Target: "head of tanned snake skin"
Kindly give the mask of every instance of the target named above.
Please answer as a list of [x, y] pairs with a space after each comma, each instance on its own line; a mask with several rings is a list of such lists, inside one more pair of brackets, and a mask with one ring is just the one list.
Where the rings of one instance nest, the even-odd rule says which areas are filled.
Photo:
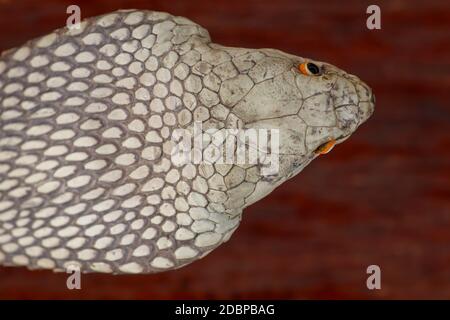
[[[375, 98], [370, 88], [357, 77], [329, 64], [286, 54], [276, 50], [269, 50], [276, 52], [279, 58], [285, 56], [285, 60], [268, 58], [266, 62], [260, 64], [266, 67], [265, 73], [270, 73], [283, 68], [288, 70], [272, 79], [258, 83], [253, 88], [232, 110], [243, 120], [246, 128], [272, 128], [279, 129], [279, 168], [275, 174], [262, 177], [261, 183], [265, 184], [258, 196], [253, 199], [252, 203], [260, 199], [279, 185], [299, 172], [316, 157], [327, 152], [336, 144], [343, 142], [363, 123], [371, 116], [374, 110]], [[315, 75], [304, 68], [315, 68]], [[292, 68], [286, 68], [290, 63]]]

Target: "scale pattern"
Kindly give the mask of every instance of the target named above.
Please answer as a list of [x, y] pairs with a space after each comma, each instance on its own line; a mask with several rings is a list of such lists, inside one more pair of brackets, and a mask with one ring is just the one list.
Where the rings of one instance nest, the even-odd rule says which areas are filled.
[[[205, 128], [238, 128], [259, 119], [247, 101], [259, 92], [254, 85], [279, 76], [293, 67], [292, 62], [275, 51], [227, 48], [212, 44], [207, 31], [189, 20], [164, 13], [145, 11], [121, 11], [83, 21], [79, 29], [62, 29], [4, 53], [0, 61], [0, 264], [62, 270], [72, 265], [78, 266], [85, 272], [129, 273], [149, 273], [178, 268], [204, 256], [229, 238], [240, 222], [242, 209], [263, 196], [258, 186], [261, 178], [259, 165], [191, 164], [176, 166], [170, 160], [173, 144], [170, 138], [175, 128], [189, 128], [194, 121], [202, 121]], [[298, 110], [307, 98], [322, 103], [321, 93], [303, 93], [289, 99], [281, 116], [285, 116], [315, 141], [301, 144], [302, 150], [290, 150], [303, 155], [310, 154], [329, 132], [317, 128], [314, 108]], [[340, 110], [348, 115], [340, 116], [334, 111], [320, 124], [323, 128], [336, 126], [341, 119], [366, 118], [373, 110], [360, 108], [360, 104], [370, 104], [371, 90], [359, 83], [351, 88], [359, 97], [364, 96], [360, 101], [342, 101]], [[277, 66], [268, 72], [260, 62], [268, 58]], [[315, 156], [310, 156], [302, 164], [301, 169]]]

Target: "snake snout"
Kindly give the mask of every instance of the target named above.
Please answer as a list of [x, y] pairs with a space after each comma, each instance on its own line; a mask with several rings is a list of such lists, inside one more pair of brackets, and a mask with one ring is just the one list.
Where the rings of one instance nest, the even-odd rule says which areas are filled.
[[376, 100], [375, 96], [371, 89], [365, 84], [361, 82], [360, 86], [364, 86], [364, 90], [361, 92], [357, 92], [359, 93], [358, 114], [358, 119], [359, 125], [363, 123], [373, 114], [375, 106]]
[[363, 123], [373, 114], [375, 102], [375, 97], [370, 87], [357, 77], [349, 74], [344, 73], [338, 76], [332, 90], [333, 102], [338, 122], [338, 127], [342, 130], [348, 133], [352, 133], [359, 126]]

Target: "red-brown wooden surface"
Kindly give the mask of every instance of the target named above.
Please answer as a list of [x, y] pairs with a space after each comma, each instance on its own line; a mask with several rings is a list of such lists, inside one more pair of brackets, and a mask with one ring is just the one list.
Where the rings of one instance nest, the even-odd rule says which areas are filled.
[[[315, 161], [299, 175], [286, 183], [269, 196], [246, 210], [242, 224], [230, 241], [204, 259], [179, 270], [162, 274], [129, 276], [87, 275], [82, 276], [82, 291], [68, 291], [65, 286], [66, 274], [57, 274], [47, 271], [29, 271], [23, 268], [0, 268], [0, 298], [115, 298], [159, 299], [165, 298], [450, 298], [450, 4], [449, 0], [335, 1], [268, 0], [250, 1], [243, 0], [67, 1], [0, 0], [0, 51], [19, 45], [32, 38], [43, 35], [65, 24], [66, 8], [69, 4], [79, 4], [84, 18], [122, 8], [138, 8], [164, 11], [188, 17], [207, 28], [215, 42], [232, 46], [272, 47], [303, 56], [327, 61], [361, 77], [373, 88], [377, 98], [376, 113], [353, 137], [326, 156]], [[366, 7], [374, 2], [380, 5], [382, 12], [382, 30], [371, 31], [366, 28]], [[375, 292], [366, 289], [366, 267], [372, 264], [380, 265], [382, 272], [382, 289]]]

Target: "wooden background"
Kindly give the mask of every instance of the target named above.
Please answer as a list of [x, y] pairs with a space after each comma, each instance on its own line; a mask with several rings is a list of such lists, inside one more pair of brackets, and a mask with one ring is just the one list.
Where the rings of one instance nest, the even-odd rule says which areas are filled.
[[[0, 50], [20, 45], [27, 40], [45, 34], [65, 24], [65, 9], [70, 4], [79, 4], [84, 18], [121, 8], [139, 8], [166, 11], [188, 17], [207, 28], [215, 42], [232, 46], [277, 48], [288, 52], [329, 62], [359, 76], [373, 88], [377, 98], [376, 113], [353, 137], [326, 156], [313, 162], [304, 172], [286, 183], [265, 199], [247, 209], [240, 227], [230, 241], [204, 259], [180, 270], [163, 274], [128, 276], [86, 275], [82, 277], [82, 290], [74, 292], [65, 288], [66, 275], [43, 271], [30, 272], [23, 268], [0, 268], [0, 298], [103, 298], [107, 299], [126, 298], [148, 299], [199, 298], [450, 298], [450, 4], [449, 0], [333, 1], [268, 0], [250, 1], [243, 0], [77, 1], [62, 1], [0, 0]], [[374, 3], [381, 5], [383, 30], [371, 31], [366, 28], [366, 7]], [[366, 289], [366, 267], [372, 264], [380, 265], [382, 272], [382, 289], [375, 292]]]

